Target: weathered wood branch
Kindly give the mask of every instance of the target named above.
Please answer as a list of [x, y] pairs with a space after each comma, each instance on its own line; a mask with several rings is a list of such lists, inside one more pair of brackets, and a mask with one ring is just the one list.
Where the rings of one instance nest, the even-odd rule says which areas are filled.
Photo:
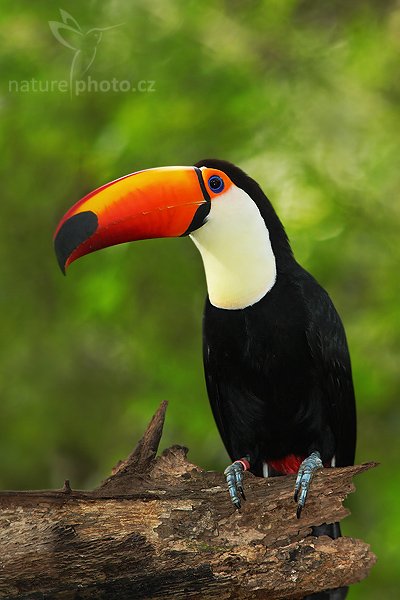
[[68, 481], [60, 491], [0, 492], [0, 598], [34, 600], [39, 599], [118, 599], [163, 598], [286, 599], [301, 598], [308, 593], [354, 583], [366, 577], [375, 560], [367, 544], [359, 540], [348, 538], [309, 537], [311, 526], [343, 519], [350, 512], [342, 506], [343, 499], [355, 489], [352, 480], [355, 475], [373, 467], [375, 463], [321, 471], [314, 479], [310, 496], [300, 520], [296, 519], [293, 498], [294, 475], [266, 480], [246, 474], [246, 502], [241, 512], [234, 512], [229, 502], [222, 473], [204, 471], [187, 461], [185, 448], [175, 446], [156, 457], [166, 410], [163, 402], [135, 450], [100, 487], [90, 492], [72, 490]]

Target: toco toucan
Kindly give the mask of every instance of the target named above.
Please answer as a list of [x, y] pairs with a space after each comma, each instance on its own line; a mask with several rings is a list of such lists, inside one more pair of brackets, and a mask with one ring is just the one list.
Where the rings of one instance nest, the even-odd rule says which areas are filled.
[[[247, 470], [261, 477], [297, 473], [294, 493], [298, 518], [305, 504], [312, 476], [322, 466], [344, 466], [353, 464], [356, 438], [355, 402], [349, 354], [343, 325], [326, 291], [296, 262], [283, 226], [271, 204], [257, 183], [236, 166], [222, 160], [208, 159], [189, 167], [166, 167], [139, 171], [102, 186], [79, 201], [62, 218], [55, 235], [55, 249], [60, 266], [63, 271], [77, 258], [104, 247], [131, 241], [152, 238], [190, 236], [203, 258], [208, 291], [203, 318], [203, 350], [205, 375], [209, 399], [217, 426], [232, 463], [225, 471], [230, 497], [235, 507], [240, 508], [243, 491], [243, 472]], [[340, 534], [338, 523], [315, 528], [316, 535], [325, 533], [336, 539]], [[344, 598], [346, 590], [331, 591], [329, 598]]]

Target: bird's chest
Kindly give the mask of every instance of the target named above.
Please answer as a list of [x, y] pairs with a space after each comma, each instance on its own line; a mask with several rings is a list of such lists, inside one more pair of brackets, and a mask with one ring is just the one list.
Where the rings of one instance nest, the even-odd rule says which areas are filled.
[[[304, 421], [303, 414], [309, 414], [313, 383], [313, 365], [306, 338], [305, 312], [301, 304], [292, 299], [289, 303], [283, 295], [272, 296], [257, 305], [240, 311], [218, 311], [211, 307], [206, 310], [204, 324], [205, 368], [210, 400], [214, 411], [227, 433], [228, 443], [232, 455], [240, 449], [249, 449], [261, 458], [275, 458], [299, 453], [299, 448], [293, 446], [294, 433]], [[308, 437], [308, 425], [301, 428]]]
[[289, 307], [273, 298], [261, 304], [238, 311], [211, 310], [205, 315], [204, 328], [204, 342], [207, 346], [210, 357], [219, 371], [234, 380], [249, 384], [251, 380], [256, 386], [258, 382], [265, 384], [268, 380], [272, 384], [278, 385], [280, 376], [296, 377], [296, 366], [303, 361], [306, 351], [306, 341], [304, 322], [302, 311], [293, 306]]
[[261, 424], [269, 423], [272, 429], [291, 428], [290, 422], [295, 418], [301, 404], [308, 401], [311, 377], [310, 360], [306, 339], [303, 312], [295, 303], [288, 303], [280, 298], [270, 298], [261, 304], [239, 311], [223, 311], [217, 312], [211, 309], [205, 316], [204, 331], [205, 350], [208, 354], [208, 368], [218, 387], [221, 407], [228, 417], [233, 414], [237, 422], [249, 424], [256, 429]]

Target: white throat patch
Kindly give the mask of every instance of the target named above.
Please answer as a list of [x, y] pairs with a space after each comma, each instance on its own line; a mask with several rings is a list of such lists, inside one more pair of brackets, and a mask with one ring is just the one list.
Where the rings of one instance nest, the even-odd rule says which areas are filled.
[[233, 185], [228, 190], [211, 200], [211, 209], [206, 222], [201, 228], [193, 232], [190, 236], [202, 255], [210, 300], [215, 307], [233, 310], [245, 308], [261, 300], [273, 286], [276, 280], [276, 263], [270, 241], [268, 230], [256, 204], [244, 190]]

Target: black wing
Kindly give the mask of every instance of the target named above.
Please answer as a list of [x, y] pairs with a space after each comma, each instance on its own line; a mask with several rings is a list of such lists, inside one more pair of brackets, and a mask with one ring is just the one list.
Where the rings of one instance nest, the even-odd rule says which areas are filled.
[[302, 287], [304, 300], [308, 310], [308, 324], [306, 334], [307, 340], [320, 386], [323, 400], [329, 419], [329, 423], [335, 438], [336, 446], [335, 457], [337, 466], [344, 466], [354, 464], [354, 460], [356, 441], [356, 417], [355, 400], [350, 359], [345, 332], [342, 322], [328, 294], [308, 273], [304, 272], [307, 276], [303, 278]]

